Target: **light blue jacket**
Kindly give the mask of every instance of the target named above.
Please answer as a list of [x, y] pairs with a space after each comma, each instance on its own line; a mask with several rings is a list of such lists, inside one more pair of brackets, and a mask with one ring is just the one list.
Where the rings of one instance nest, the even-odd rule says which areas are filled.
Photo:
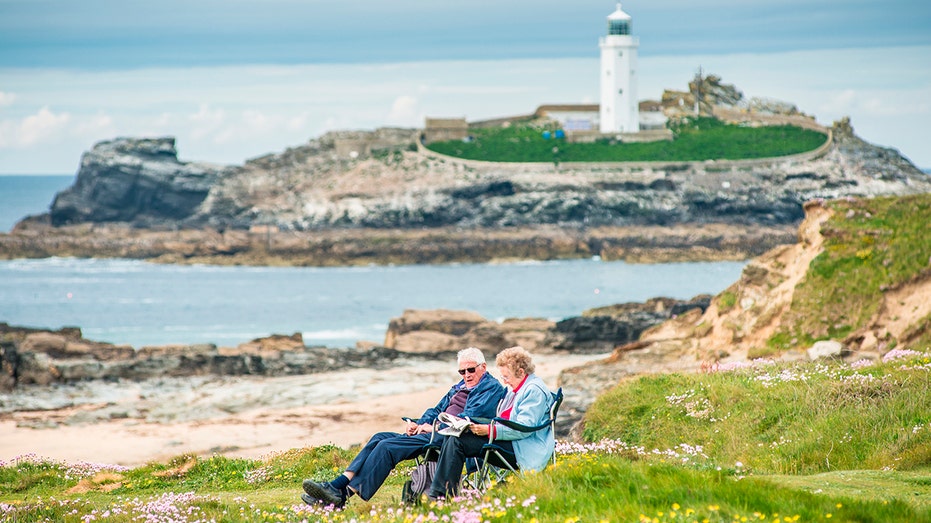
[[[541, 470], [547, 465], [555, 449], [555, 439], [552, 426], [533, 432], [522, 432], [495, 422], [495, 440], [511, 440], [520, 471]], [[514, 422], [528, 426], [540, 426], [548, 420], [554, 397], [541, 378], [531, 373], [516, 394], [509, 419]]]

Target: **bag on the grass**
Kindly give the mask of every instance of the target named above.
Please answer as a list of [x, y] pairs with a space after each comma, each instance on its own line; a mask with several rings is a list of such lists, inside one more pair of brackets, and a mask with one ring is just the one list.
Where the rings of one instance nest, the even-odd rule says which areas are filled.
[[419, 504], [423, 494], [426, 494], [432, 482], [435, 473], [437, 461], [427, 461], [417, 465], [411, 473], [411, 478], [404, 483], [402, 494], [402, 501], [408, 504]]

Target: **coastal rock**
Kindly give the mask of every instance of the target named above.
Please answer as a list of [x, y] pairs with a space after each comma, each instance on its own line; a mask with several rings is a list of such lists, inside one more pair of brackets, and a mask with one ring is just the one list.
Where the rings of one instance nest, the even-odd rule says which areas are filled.
[[555, 324], [551, 321], [543, 319], [527, 318], [520, 319], [510, 318], [500, 322], [491, 321], [474, 312], [439, 309], [435, 310], [423, 310], [407, 309], [400, 317], [391, 319], [385, 339], [385, 347], [407, 353], [428, 353], [442, 351], [456, 351], [472, 346], [494, 352], [509, 346], [520, 345], [531, 351], [545, 350], [544, 340], [547, 332]]
[[844, 352], [844, 345], [836, 340], [823, 340], [814, 343], [806, 352], [809, 360], [840, 358]]
[[250, 341], [233, 348], [218, 348], [212, 344], [148, 346], [137, 349], [85, 340], [79, 330], [72, 328], [53, 331], [12, 326], [0, 322], [0, 391], [11, 391], [20, 386], [63, 384], [94, 380], [143, 380], [167, 377], [222, 376], [288, 376], [352, 368], [383, 368], [394, 364], [400, 357], [441, 358], [447, 353], [434, 351], [423, 355], [411, 355], [383, 347], [373, 347], [367, 350], [339, 349], [305, 346], [299, 332], [290, 336], [275, 335]]
[[710, 305], [711, 295], [701, 295], [686, 301], [663, 298], [654, 298], [642, 303], [634, 302], [588, 310], [582, 316], [567, 318], [556, 323], [554, 328], [548, 332], [544, 344], [555, 350], [570, 350], [578, 352], [597, 353], [609, 352], [620, 346], [635, 342], [644, 331], [670, 318], [695, 309], [703, 311]]
[[58, 194], [52, 204], [49, 213], [50, 222], [54, 226], [85, 222], [128, 222], [141, 227], [174, 227], [177, 222], [191, 216], [206, 197], [223, 171], [221, 167], [195, 163], [179, 162], [174, 137], [158, 138], [121, 138], [96, 144], [92, 150], [84, 154], [74, 185]]
[[301, 332], [297, 332], [289, 336], [281, 335], [272, 335], [267, 337], [255, 339], [245, 343], [238, 345], [235, 351], [220, 349], [220, 354], [231, 355], [238, 353], [252, 353], [270, 355], [279, 354], [286, 351], [302, 351], [305, 347]]
[[477, 325], [487, 321], [481, 316], [476, 313], [468, 311], [455, 311], [443, 309], [435, 310], [426, 310], [406, 309], [400, 317], [391, 319], [386, 334], [384, 346], [390, 348], [398, 348], [397, 338], [414, 331], [431, 331], [456, 337], [464, 335]]
[[405, 310], [402, 316], [391, 320], [385, 340], [386, 347], [407, 353], [427, 353], [439, 351], [456, 351], [472, 345], [493, 352], [511, 346], [520, 345], [532, 352], [570, 351], [585, 354], [607, 353], [617, 347], [637, 340], [641, 333], [675, 315], [693, 310], [702, 311], [710, 304], [711, 296], [703, 295], [686, 301], [663, 298], [655, 298], [643, 303], [629, 303], [585, 311], [582, 316], [567, 318], [557, 322], [537, 318], [507, 319], [501, 322], [490, 321], [473, 312], [442, 310]]

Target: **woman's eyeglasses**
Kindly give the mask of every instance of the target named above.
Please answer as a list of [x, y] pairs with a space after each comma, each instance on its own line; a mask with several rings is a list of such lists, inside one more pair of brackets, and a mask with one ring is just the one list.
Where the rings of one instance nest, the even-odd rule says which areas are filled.
[[475, 373], [477, 369], [477, 366], [472, 366], [474, 367], [470, 367], [463, 369], [459, 369], [458, 372], [459, 374], [464, 376], [467, 372], [471, 374]]

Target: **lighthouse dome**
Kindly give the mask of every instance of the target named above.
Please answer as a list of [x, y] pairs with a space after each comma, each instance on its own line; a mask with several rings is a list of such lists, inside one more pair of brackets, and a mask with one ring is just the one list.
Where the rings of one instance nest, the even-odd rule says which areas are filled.
[[631, 20], [631, 16], [622, 10], [620, 2], [618, 3], [615, 11], [608, 16], [608, 21], [619, 20], [624, 20], [629, 21]]

